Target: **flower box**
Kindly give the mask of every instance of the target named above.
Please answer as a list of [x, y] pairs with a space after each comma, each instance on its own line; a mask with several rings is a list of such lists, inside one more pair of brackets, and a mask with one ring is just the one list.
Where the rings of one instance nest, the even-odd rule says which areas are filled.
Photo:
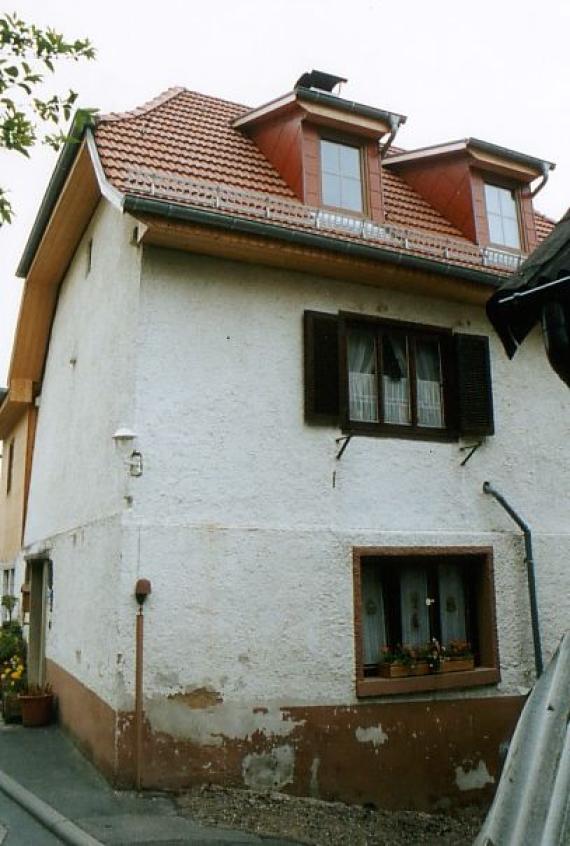
[[439, 671], [444, 673], [473, 670], [474, 668], [474, 660], [473, 656], [465, 656], [461, 657], [456, 657], [446, 658], [441, 662]]
[[379, 675], [385, 678], [400, 678], [412, 676], [420, 676], [429, 674], [430, 670], [427, 662], [419, 662], [415, 664], [404, 664], [396, 662], [381, 662], [379, 665]]

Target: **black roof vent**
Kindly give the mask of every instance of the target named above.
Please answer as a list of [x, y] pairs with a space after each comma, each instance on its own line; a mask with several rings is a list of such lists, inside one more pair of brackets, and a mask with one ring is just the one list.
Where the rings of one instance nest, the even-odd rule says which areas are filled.
[[327, 92], [332, 92], [335, 87], [342, 83], [347, 82], [346, 78], [341, 77], [321, 71], [313, 69], [311, 72], [307, 72], [302, 75], [295, 84], [295, 88], [301, 87], [306, 88], [313, 88]]

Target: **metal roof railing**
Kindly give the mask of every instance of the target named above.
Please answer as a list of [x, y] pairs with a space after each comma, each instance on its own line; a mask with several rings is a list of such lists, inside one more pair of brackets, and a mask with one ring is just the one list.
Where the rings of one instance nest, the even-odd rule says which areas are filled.
[[456, 239], [443, 237], [419, 230], [388, 224], [380, 224], [368, 219], [334, 211], [308, 206], [301, 203], [258, 192], [176, 176], [143, 168], [129, 170], [127, 175], [128, 193], [161, 199], [187, 206], [203, 208], [302, 229], [317, 230], [325, 234], [343, 236], [400, 251], [418, 253], [438, 260], [490, 268], [507, 273], [515, 272], [525, 259], [525, 255], [488, 247], [480, 247]]

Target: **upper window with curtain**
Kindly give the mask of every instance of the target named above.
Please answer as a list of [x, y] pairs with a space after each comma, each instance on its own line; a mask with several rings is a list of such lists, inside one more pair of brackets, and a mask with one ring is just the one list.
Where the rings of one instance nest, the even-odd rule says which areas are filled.
[[490, 243], [499, 245], [518, 250], [521, 249], [520, 232], [516, 198], [514, 190], [487, 183], [485, 183], [485, 197]]
[[402, 328], [395, 323], [361, 324], [348, 323], [346, 335], [347, 386], [348, 395], [347, 410], [348, 425], [360, 428], [385, 429], [391, 432], [403, 434], [420, 433], [427, 435], [438, 432], [444, 434], [451, 424], [446, 397], [450, 376], [447, 361], [450, 336], [444, 332]]
[[323, 139], [321, 143], [321, 192], [323, 205], [331, 207], [359, 213], [363, 213], [362, 169], [360, 148]]
[[306, 310], [304, 317], [305, 418], [308, 423], [320, 425], [336, 425], [352, 435], [373, 435], [430, 440], [452, 440], [462, 436], [488, 436], [494, 434], [494, 424], [490, 348], [488, 337], [451, 331], [447, 329], [347, 313], [333, 314]]

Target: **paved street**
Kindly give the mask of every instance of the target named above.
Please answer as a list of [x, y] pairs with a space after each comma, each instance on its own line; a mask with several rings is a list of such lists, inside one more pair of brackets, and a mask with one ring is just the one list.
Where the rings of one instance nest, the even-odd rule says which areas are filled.
[[7, 797], [4, 793], [0, 792], [0, 846], [50, 846], [56, 846], [62, 842], [48, 831], [20, 806]]
[[[160, 844], [164, 846], [183, 843], [210, 846], [239, 846], [287, 846], [285, 841], [258, 837], [238, 832], [202, 826], [179, 814], [173, 801], [167, 796], [114, 791], [57, 727], [25, 729], [18, 725], [0, 725], [0, 770], [104, 844]], [[0, 790], [0, 846], [50, 846], [60, 842]], [[2, 829], [6, 838], [2, 844]]]

